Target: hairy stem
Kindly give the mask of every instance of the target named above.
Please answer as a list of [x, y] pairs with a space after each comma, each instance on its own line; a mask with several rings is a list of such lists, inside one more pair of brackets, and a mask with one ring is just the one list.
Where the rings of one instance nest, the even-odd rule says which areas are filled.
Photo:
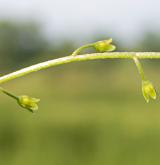
[[160, 59], [160, 52], [107, 52], [103, 53], [98, 53], [79, 55], [74, 56], [72, 55], [60, 58], [47, 61], [37, 64], [27, 67], [9, 74], [0, 77], [0, 83], [3, 83], [11, 80], [28, 74], [34, 72], [54, 66], [60, 65], [73, 62], [82, 61], [92, 60], [101, 59], [114, 59], [118, 58], [123, 59], [133, 59], [136, 55], [136, 58], [141, 59]]

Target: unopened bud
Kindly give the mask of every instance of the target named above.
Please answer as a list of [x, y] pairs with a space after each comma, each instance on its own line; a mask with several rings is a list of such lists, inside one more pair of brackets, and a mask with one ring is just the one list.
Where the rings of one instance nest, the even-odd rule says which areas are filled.
[[152, 99], [156, 99], [156, 92], [151, 82], [149, 81], [142, 81], [142, 92], [144, 97], [147, 103], [148, 101], [149, 103], [149, 99], [151, 96]]
[[114, 51], [116, 48], [116, 46], [111, 44], [112, 43], [112, 39], [108, 39], [108, 40], [99, 41], [93, 44], [94, 48], [98, 51], [101, 52]]
[[18, 104], [24, 108], [28, 109], [29, 111], [33, 112], [38, 110], [38, 105], [37, 104], [40, 100], [41, 99], [34, 98], [28, 97], [30, 96], [22, 95], [24, 96], [19, 96], [17, 100]]

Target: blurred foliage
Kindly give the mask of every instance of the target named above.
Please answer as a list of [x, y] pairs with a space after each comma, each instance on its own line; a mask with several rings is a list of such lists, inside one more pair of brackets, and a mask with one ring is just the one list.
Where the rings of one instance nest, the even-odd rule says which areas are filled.
[[[34, 165], [36, 164], [41, 165], [45, 164], [50, 165], [104, 165], [108, 164], [113, 165], [156, 165], [160, 164], [159, 151], [160, 153], [160, 144], [159, 140], [160, 136], [160, 127], [159, 96], [157, 101], [146, 104], [141, 93], [141, 82], [135, 66], [133, 62], [129, 60], [100, 60], [78, 63], [74, 63], [49, 69], [26, 76], [3, 85], [18, 95], [25, 94], [41, 98], [39, 113], [33, 114], [29, 113], [17, 106], [15, 102], [0, 94], [0, 163], [7, 165]], [[0, 50], [1, 66], [0, 64], [1, 73], [8, 72], [8, 70], [17, 69], [27, 65], [45, 60], [68, 55], [77, 47], [74, 42], [65, 40], [58, 44], [54, 41], [48, 41], [38, 25], [31, 23], [19, 24], [11, 22], [2, 22], [0, 25]], [[158, 45], [160, 39], [158, 33], [145, 32], [140, 41], [135, 43], [132, 48], [127, 47], [136, 51], [158, 51], [160, 47]], [[155, 85], [160, 83], [157, 67], [150, 66], [149, 71], [150, 77], [154, 80]], [[123, 50], [123, 47], [119, 46], [117, 41], [118, 50]]]
[[15, 68], [14, 69], [24, 65], [24, 63], [26, 63], [34, 58], [39, 55], [46, 51], [47, 45], [47, 43], [44, 37], [40, 31], [37, 25], [33, 23], [28, 23], [20, 24], [9, 22], [7, 22], [3, 21], [5, 22], [0, 22], [0, 58], [3, 59], [0, 63], [0, 69], [2, 70], [6, 69]]
[[142, 37], [144, 37], [137, 43], [136, 48], [137, 46], [137, 51], [144, 51], [148, 52], [146, 51], [150, 52], [148, 51], [159, 52], [160, 50], [160, 35], [159, 33], [155, 31], [156, 32], [150, 31], [145, 31]]

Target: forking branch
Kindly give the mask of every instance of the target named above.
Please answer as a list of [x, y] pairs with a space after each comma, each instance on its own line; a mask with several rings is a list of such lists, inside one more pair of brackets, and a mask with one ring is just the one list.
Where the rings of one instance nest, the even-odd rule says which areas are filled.
[[[51, 67], [55, 66], [74, 62], [85, 61], [103, 59], [133, 59], [141, 76], [142, 80], [142, 92], [144, 97], [147, 102], [149, 102], [149, 97], [153, 98], [151, 99], [156, 99], [156, 93], [154, 88], [151, 82], [145, 79], [144, 73], [141, 65], [139, 59], [160, 59], [160, 52], [113, 52], [116, 48], [112, 43], [112, 39], [107, 39], [109, 40], [104, 40], [82, 46], [74, 51], [71, 55], [64, 57], [47, 61], [30, 66], [19, 70], [0, 77], [0, 84], [4, 83], [11, 80], [24, 76], [30, 73], [34, 72]], [[25, 95], [19, 96], [14, 96], [7, 91], [2, 88], [0, 88], [1, 91], [11, 97], [16, 99], [19, 105], [24, 108], [30, 110], [31, 112], [35, 112], [38, 108], [37, 101], [38, 103], [39, 99], [33, 98], [30, 97]], [[82, 56], [81, 51], [88, 48], [91, 47], [98, 51], [100, 53], [83, 54]]]

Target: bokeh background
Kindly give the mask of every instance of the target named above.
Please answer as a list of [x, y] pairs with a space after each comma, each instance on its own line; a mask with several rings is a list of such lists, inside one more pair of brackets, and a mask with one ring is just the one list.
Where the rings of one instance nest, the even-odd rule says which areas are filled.
[[[9, 90], [18, 95], [27, 94], [41, 99], [39, 111], [35, 114], [32, 114], [18, 106], [15, 101], [2, 94], [0, 96], [0, 164], [9, 165], [79, 165], [160, 165], [160, 98], [147, 104], [144, 99], [141, 93], [141, 81], [134, 64], [132, 60], [117, 60], [101, 60], [75, 63], [59, 66], [28, 75], [6, 83], [1, 85]], [[47, 0], [43, 1], [37, 0], [0, 0], [0, 74], [3, 75], [21, 68], [43, 61], [69, 55], [75, 49], [84, 44], [112, 37], [114, 42], [117, 46], [117, 51], [160, 51], [160, 24], [159, 20], [160, 14], [160, 1], [156, 0], [114, 0], [110, 1], [106, 0]], [[160, 67], [160, 60], [143, 60], [142, 62], [146, 75], [155, 85], [158, 93], [160, 90], [160, 79], [159, 75]]]

